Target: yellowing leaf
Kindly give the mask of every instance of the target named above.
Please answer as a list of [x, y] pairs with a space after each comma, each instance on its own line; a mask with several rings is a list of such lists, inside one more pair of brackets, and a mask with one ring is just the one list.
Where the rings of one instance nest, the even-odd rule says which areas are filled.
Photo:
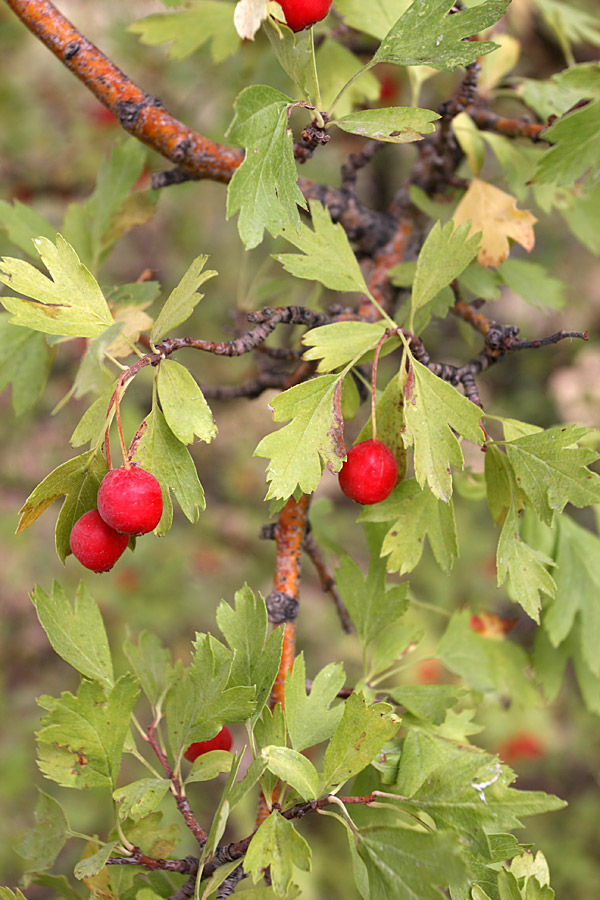
[[138, 304], [119, 308], [114, 315], [115, 321], [122, 323], [120, 334], [108, 348], [107, 353], [116, 358], [128, 356], [132, 353], [131, 342], [136, 343], [142, 331], [148, 331], [152, 328], [154, 320], [147, 314], [141, 306]]
[[481, 232], [481, 246], [478, 256], [479, 265], [490, 267], [496, 267], [508, 257], [510, 247], [509, 238], [517, 242], [528, 251], [532, 250], [535, 243], [535, 239], [533, 227], [537, 220], [530, 211], [516, 209], [516, 200], [513, 196], [475, 177], [456, 209], [453, 219], [457, 227], [467, 221], [471, 221], [471, 233]]

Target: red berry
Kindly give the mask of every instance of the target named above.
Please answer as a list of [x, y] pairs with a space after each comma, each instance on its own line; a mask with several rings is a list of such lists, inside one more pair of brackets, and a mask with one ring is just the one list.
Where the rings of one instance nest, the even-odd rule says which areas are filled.
[[332, 4], [332, 0], [278, 0], [285, 14], [286, 22], [292, 31], [297, 32], [309, 27], [326, 17]]
[[98, 573], [110, 570], [125, 550], [129, 542], [129, 535], [119, 534], [102, 519], [97, 510], [93, 510], [84, 514], [74, 525], [70, 537], [70, 546], [74, 555], [82, 565], [91, 570]]
[[375, 504], [387, 498], [395, 486], [398, 475], [398, 468], [396, 458], [390, 449], [380, 441], [372, 439], [358, 443], [350, 450], [339, 474], [339, 481], [341, 489], [348, 497], [362, 504]]
[[111, 469], [105, 476], [98, 491], [98, 511], [104, 521], [114, 530], [128, 535], [149, 533], [157, 526], [162, 516], [163, 502], [160, 484], [152, 474], [132, 464], [130, 468]]
[[216, 736], [209, 740], [201, 742], [195, 742], [190, 745], [184, 753], [184, 757], [192, 763], [198, 757], [214, 750], [223, 750], [230, 751], [233, 741], [231, 732], [225, 725]]

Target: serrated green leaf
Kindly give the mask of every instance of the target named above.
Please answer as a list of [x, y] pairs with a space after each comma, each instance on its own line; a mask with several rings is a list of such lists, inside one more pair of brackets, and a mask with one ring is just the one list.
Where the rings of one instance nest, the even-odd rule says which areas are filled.
[[386, 500], [375, 506], [365, 508], [359, 516], [359, 522], [393, 522], [384, 539], [381, 554], [389, 557], [387, 564], [388, 571], [405, 574], [413, 570], [420, 561], [427, 536], [437, 562], [444, 571], [449, 571], [458, 555], [458, 548], [453, 504], [451, 500], [446, 503], [436, 498], [427, 487], [421, 489], [415, 479], [407, 479], [398, 486]]
[[83, 583], [80, 584], [75, 595], [74, 605], [68, 600], [62, 587], [55, 581], [49, 596], [37, 585], [31, 596], [39, 620], [53, 648], [57, 654], [86, 677], [100, 681], [109, 689], [114, 682], [114, 678], [111, 655], [103, 619], [97, 604]]
[[340, 471], [343, 458], [340, 454], [338, 434], [342, 426], [341, 416], [337, 415], [334, 406], [334, 394], [341, 375], [323, 375], [297, 385], [281, 393], [271, 401], [274, 421], [292, 420], [288, 425], [263, 437], [252, 455], [271, 459], [266, 475], [269, 487], [266, 499], [281, 498], [288, 499], [298, 487], [305, 493], [312, 493], [320, 482], [322, 473], [322, 461], [333, 471]]
[[587, 530], [565, 515], [557, 521], [558, 537], [555, 561], [556, 594], [544, 614], [543, 624], [554, 647], [558, 647], [572, 630], [577, 616], [579, 616], [581, 626], [579, 631], [581, 651], [586, 664], [595, 676], [600, 676], [600, 659], [598, 653], [600, 638], [600, 611], [598, 601], [600, 586], [600, 540], [597, 535]]
[[[374, 323], [362, 322], [337, 322], [311, 329], [302, 337], [302, 343], [309, 348], [303, 355], [304, 360], [320, 360], [317, 369], [320, 373], [333, 371], [364, 355], [375, 349], [386, 329], [386, 323], [379, 321]], [[385, 347], [394, 348], [398, 346], [398, 340], [394, 338], [386, 342]]]
[[453, 685], [442, 685], [417, 684], [413, 685], [404, 685], [392, 688], [388, 693], [396, 702], [406, 707], [408, 711], [418, 718], [423, 719], [436, 725], [441, 725], [446, 717], [447, 710], [455, 705], [464, 694], [464, 690]]
[[293, 151], [293, 137], [288, 128], [288, 112], [293, 100], [279, 91], [264, 85], [256, 85], [244, 89], [235, 100], [235, 115], [226, 135], [233, 141], [246, 150], [244, 161], [236, 170], [228, 186], [227, 203], [227, 219], [239, 211], [238, 228], [240, 236], [247, 250], [257, 246], [262, 240], [265, 228], [272, 236], [280, 235], [287, 225], [290, 232], [300, 230], [299, 207], [305, 209], [306, 202], [297, 185], [297, 174]]
[[355, 561], [350, 556], [343, 556], [340, 561], [340, 567], [336, 573], [336, 583], [342, 599], [362, 641], [365, 646], [377, 638], [385, 628], [403, 616], [408, 607], [407, 585], [386, 585], [386, 560], [378, 558], [375, 554], [371, 557], [367, 576], [363, 577], [363, 572]]
[[81, 880], [90, 878], [96, 875], [104, 868], [106, 861], [111, 855], [119, 842], [113, 841], [104, 845], [95, 853], [82, 859], [74, 868], [74, 874], [76, 878]]
[[[219, 63], [235, 53], [238, 48], [240, 40], [233, 23], [231, 4], [217, 0], [196, 0], [193, 8], [170, 14], [156, 14], [147, 16], [130, 24], [127, 30], [139, 35], [142, 43], [152, 46], [171, 41], [169, 52], [170, 59], [180, 60], [186, 58], [209, 42], [211, 57], [215, 63]], [[181, 3], [168, 5], [185, 5]]]
[[382, 40], [394, 24], [410, 5], [410, 0], [372, 0], [368, 5], [360, 0], [337, 0], [336, 8], [343, 15], [345, 23], [349, 26], [370, 35], [378, 40]]
[[537, 6], [547, 24], [552, 29], [562, 49], [569, 64], [573, 63], [574, 59], [570, 43], [600, 43], [600, 29], [597, 18], [591, 13], [572, 4], [564, 4], [558, 0], [534, 0]]
[[265, 602], [260, 595], [256, 596], [246, 584], [242, 589], [235, 594], [235, 610], [222, 600], [217, 610], [217, 623], [234, 655], [229, 681], [229, 686], [254, 685], [256, 689], [254, 718], [258, 717], [269, 697], [280, 665], [283, 636], [283, 628], [276, 628], [268, 638], [268, 620]]
[[198, 757], [194, 762], [191, 770], [185, 781], [186, 784], [212, 780], [220, 774], [230, 772], [235, 757], [229, 752], [222, 750], [213, 750]]
[[56, 523], [56, 552], [63, 563], [70, 551], [69, 538], [73, 525], [83, 514], [96, 506], [96, 498], [99, 485], [107, 470], [106, 460], [95, 450], [91, 450], [62, 464], [50, 473], [32, 492], [21, 509], [17, 533], [21, 532], [31, 525], [55, 500], [63, 496], [66, 498]]
[[497, 22], [504, 14], [509, 6], [507, 0], [487, 0], [477, 6], [448, 15], [452, 0], [431, 0], [425, 5], [422, 0], [415, 0], [385, 36], [371, 63], [386, 62], [404, 66], [427, 65], [439, 70], [448, 71], [471, 64], [475, 59], [496, 49], [497, 45], [488, 41], [469, 42], [463, 39], [479, 33]]
[[[307, 32], [294, 33], [289, 29], [281, 28], [268, 16], [263, 23], [263, 28], [266, 33], [278, 62], [298, 91], [297, 96], [302, 98], [308, 102], [316, 95], [316, 89], [312, 59], [312, 45]], [[325, 78], [319, 65], [318, 69], [321, 79]], [[261, 0], [257, 0], [260, 7]]]
[[529, 192], [529, 183], [533, 177], [537, 165], [545, 151], [544, 147], [523, 145], [501, 135], [482, 131], [480, 133], [482, 140], [490, 146], [503, 170], [509, 190], [520, 202], [524, 202]]
[[176, 287], [171, 292], [155, 321], [150, 337], [152, 343], [157, 344], [167, 333], [180, 325], [189, 318], [204, 295], [197, 293], [197, 289], [206, 281], [219, 273], [213, 270], [202, 271], [207, 260], [208, 255], [202, 255], [195, 258]]
[[600, 99], [596, 99], [592, 103], [567, 114], [544, 132], [544, 138], [553, 144], [540, 159], [534, 178], [536, 184], [572, 185], [591, 168], [594, 172], [597, 168], [597, 149], [600, 138]]
[[503, 281], [508, 287], [529, 304], [554, 309], [561, 309], [566, 303], [565, 291], [567, 286], [561, 280], [550, 276], [542, 265], [528, 260], [509, 258], [496, 269]]
[[38, 798], [34, 812], [34, 824], [15, 848], [16, 852], [27, 862], [27, 870], [37, 872], [51, 867], [66, 841], [69, 835], [69, 826], [64, 812], [59, 802], [38, 788]]
[[48, 346], [43, 334], [24, 327], [10, 324], [8, 314], [0, 314], [0, 392], [4, 391], [8, 384], [12, 384], [12, 406], [16, 415], [20, 415], [34, 407], [43, 392], [55, 354], [55, 349]]
[[228, 797], [229, 806], [232, 811], [238, 804], [254, 787], [262, 776], [267, 767], [266, 761], [259, 757], [251, 763], [246, 772], [244, 778], [234, 784]]
[[279, 812], [273, 811], [259, 827], [253, 837], [243, 862], [245, 872], [251, 874], [255, 885], [263, 876], [263, 870], [269, 866], [273, 890], [277, 897], [285, 898], [290, 885], [294, 866], [306, 871], [311, 871], [311, 854], [309, 846], [303, 837], [297, 832], [292, 823], [283, 818]]
[[[46, 873], [38, 874], [32, 879], [33, 883], [46, 888], [52, 891], [57, 895], [65, 900], [81, 900], [80, 896], [72, 887], [67, 879], [63, 874], [59, 876]], [[8, 900], [1, 893], [2, 900]]]
[[518, 515], [514, 506], [512, 506], [504, 523], [498, 544], [497, 555], [497, 581], [499, 587], [509, 577], [509, 593], [512, 599], [520, 603], [530, 617], [539, 624], [539, 610], [541, 606], [540, 593], [553, 597], [557, 586], [545, 566], [553, 566], [553, 561], [547, 555], [529, 546], [519, 535]]
[[598, 458], [598, 454], [589, 448], [573, 447], [590, 431], [583, 427], [571, 425], [556, 427], [508, 441], [504, 444], [508, 458], [513, 468], [519, 487], [526, 495], [539, 516], [547, 524], [551, 524], [555, 512], [561, 512], [568, 502], [580, 508], [600, 501], [600, 477], [586, 467]]
[[185, 367], [174, 361], [166, 359], [161, 362], [157, 379], [158, 393], [162, 409], [167, 423], [174, 435], [184, 444], [193, 444], [195, 434], [204, 442], [211, 442], [217, 431], [210, 408], [199, 386], [191, 374]]
[[483, 432], [480, 426], [481, 410], [448, 383], [443, 381], [416, 360], [412, 360], [411, 368], [405, 387], [405, 429], [404, 438], [406, 447], [414, 447], [415, 475], [421, 487], [427, 482], [433, 494], [441, 500], [448, 502], [452, 493], [452, 478], [450, 469], [452, 465], [462, 469], [464, 461], [459, 443], [453, 431], [479, 445], [483, 443]]
[[157, 406], [147, 418], [147, 428], [141, 440], [135, 455], [135, 460], [140, 466], [154, 475], [160, 483], [163, 491], [164, 512], [157, 528], [158, 535], [166, 534], [171, 525], [173, 512], [170, 491], [174, 494], [182, 510], [191, 523], [198, 521], [199, 513], [206, 506], [204, 492], [193, 461], [186, 447], [173, 433], [167, 424], [162, 412]]
[[526, 673], [529, 663], [529, 658], [523, 649], [508, 639], [498, 640], [481, 636], [470, 628], [470, 612], [467, 610], [453, 615], [435, 654], [447, 668], [462, 678], [474, 690], [508, 696], [523, 706], [537, 707], [541, 703], [538, 694]]
[[131, 197], [130, 193], [141, 175], [146, 159], [146, 148], [135, 138], [128, 138], [114, 144], [109, 155], [100, 164], [95, 190], [85, 203], [73, 203], [67, 209], [63, 225], [65, 237], [77, 250], [82, 260], [92, 271], [96, 271], [112, 247], [126, 229], [119, 227], [118, 216], [122, 213]]
[[482, 266], [476, 262], [469, 265], [461, 274], [458, 278], [459, 284], [464, 288], [471, 292], [475, 297], [487, 300], [497, 300], [500, 296], [499, 280], [495, 272]]
[[139, 636], [137, 645], [127, 639], [123, 646], [123, 651], [140, 683], [144, 693], [154, 707], [158, 704], [168, 688], [172, 674], [170, 665], [171, 659], [170, 652], [164, 647], [157, 636], [144, 630]]
[[341, 785], [366, 767], [386, 743], [395, 736], [400, 726], [400, 719], [391, 713], [392, 706], [385, 703], [376, 703], [369, 706], [362, 694], [352, 693], [345, 703], [343, 715], [327, 748], [324, 759], [323, 790], [330, 790], [335, 786]]
[[10, 321], [45, 333], [69, 336], [94, 337], [106, 330], [114, 321], [111, 312], [99, 286], [90, 272], [80, 261], [74, 249], [61, 235], [57, 233], [55, 245], [46, 237], [34, 238], [34, 244], [51, 277], [49, 278], [31, 264], [19, 259], [5, 257], [0, 262], [0, 281], [22, 294], [24, 298], [1, 296], [1, 302], [12, 315]]
[[443, 226], [438, 220], [430, 231], [418, 256], [412, 291], [411, 322], [417, 312], [427, 306], [440, 291], [459, 276], [476, 255], [479, 248], [479, 236], [469, 237], [470, 226], [467, 222], [455, 229], [452, 221]]
[[57, 231], [39, 212], [15, 199], [12, 204], [5, 201], [0, 201], [0, 227], [6, 230], [8, 239], [31, 258], [38, 259], [32, 239], [36, 236], [43, 236], [52, 241], [56, 240]]
[[306, 689], [306, 676], [304, 656], [301, 652], [296, 658], [292, 669], [287, 675], [285, 683], [285, 715], [290, 741], [294, 750], [301, 751], [330, 738], [336, 729], [343, 713], [343, 703], [330, 707], [345, 682], [343, 667], [340, 663], [331, 663], [318, 672], [313, 681], [309, 693]]
[[255, 687], [241, 686], [227, 688], [232, 665], [233, 655], [231, 651], [209, 634], [198, 634], [194, 643], [195, 650], [192, 665], [185, 671], [181, 665], [176, 666], [172, 683], [166, 698], [165, 706], [167, 729], [173, 755], [177, 761], [190, 743], [207, 740], [215, 736], [225, 724], [242, 721], [253, 714]]
[[291, 786], [303, 800], [316, 799], [319, 791], [319, 776], [313, 764], [304, 756], [295, 750], [286, 747], [272, 746], [262, 747], [261, 755], [270, 771], [283, 781]]
[[283, 236], [304, 254], [275, 254], [275, 258], [294, 276], [318, 281], [326, 287], [337, 291], [366, 293], [367, 289], [362, 272], [350, 245], [346, 233], [340, 224], [333, 224], [329, 210], [314, 200], [309, 204], [314, 231], [302, 222], [298, 233], [290, 228], [283, 228]]
[[131, 818], [135, 822], [157, 809], [172, 783], [167, 779], [146, 778], [132, 783], [113, 792], [113, 798], [119, 805], [119, 819]]
[[384, 900], [439, 900], [441, 895], [439, 888], [446, 887], [450, 879], [456, 878], [462, 873], [463, 865], [459, 855], [459, 847], [455, 835], [439, 833], [426, 834], [399, 827], [374, 825], [359, 830], [355, 838], [359, 855], [366, 866], [371, 897]]
[[371, 656], [369, 666], [369, 677], [382, 673], [397, 661], [416, 648], [424, 637], [423, 630], [414, 624], [408, 623], [401, 619], [390, 625], [385, 629], [371, 647]]
[[136, 679], [130, 674], [120, 677], [110, 692], [106, 692], [99, 682], [82, 681], [76, 696], [65, 691], [58, 700], [50, 699], [48, 715], [42, 720], [42, 727], [37, 735], [40, 770], [45, 776], [63, 786], [76, 788], [101, 787], [114, 789], [126, 737], [129, 730], [130, 718], [139, 690]]
[[94, 447], [105, 432], [108, 420], [107, 415], [108, 407], [114, 391], [114, 383], [111, 381], [104, 390], [91, 404], [83, 415], [70, 438], [70, 443], [75, 449], [90, 441]]
[[434, 121], [440, 118], [439, 114], [430, 110], [411, 107], [386, 107], [378, 109], [368, 109], [357, 112], [352, 112], [334, 120], [335, 125], [343, 131], [384, 142], [400, 144], [422, 140], [424, 136], [435, 131]]

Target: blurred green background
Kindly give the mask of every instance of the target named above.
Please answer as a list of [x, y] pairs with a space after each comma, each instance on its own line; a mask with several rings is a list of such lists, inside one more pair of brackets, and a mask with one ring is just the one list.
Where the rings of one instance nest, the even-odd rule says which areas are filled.
[[[34, 697], [76, 688], [75, 673], [52, 653], [27, 596], [36, 583], [46, 590], [57, 577], [71, 595], [82, 578], [100, 603], [116, 657], [126, 636], [153, 629], [176, 656], [185, 660], [195, 631], [215, 630], [214, 612], [221, 597], [229, 600], [244, 582], [266, 594], [271, 585], [275, 549], [257, 536], [269, 513], [264, 503], [264, 461], [250, 456], [259, 439], [272, 427], [268, 393], [253, 401], [212, 402], [219, 433], [215, 445], [195, 445], [192, 451], [207, 495], [207, 510], [194, 527], [178, 514], [167, 538], [145, 537], [112, 572], [100, 577], [84, 571], [71, 557], [63, 569], [53, 550], [53, 529], [58, 506], [45, 513], [32, 528], [15, 538], [17, 511], [35, 485], [55, 466], [74, 454], [67, 441], [86, 407], [86, 399], [70, 402], [55, 416], [52, 411], [69, 389], [82, 351], [76, 340], [60, 345], [50, 384], [37, 410], [15, 420], [8, 390], [0, 396], [0, 718], [0, 884], [16, 885], [23, 864], [12, 848], [31, 821], [37, 785], [53, 795], [59, 789], [40, 778], [35, 765], [33, 734], [40, 720]], [[0, 199], [27, 202], [57, 225], [69, 201], [85, 199], [93, 190], [98, 165], [121, 134], [118, 124], [23, 27], [6, 7], [0, 5], [0, 122]], [[485, 729], [473, 740], [502, 754], [519, 774], [518, 786], [553, 792], [570, 801], [566, 811], [530, 820], [521, 839], [536, 843], [549, 859], [556, 896], [584, 900], [596, 897], [600, 874], [596, 832], [599, 813], [600, 733], [597, 720], [585, 711], [569, 674], [556, 704], [535, 710], [485, 700], [476, 719]], [[204, 252], [220, 276], [207, 284], [205, 297], [184, 332], [214, 340], [234, 334], [237, 312], [272, 305], [330, 303], [336, 300], [286, 276], [271, 258], [272, 240], [247, 254], [241, 246], [234, 221], [225, 222], [225, 188], [202, 181], [164, 189], [153, 220], [129, 233], [116, 247], [100, 274], [104, 283], [132, 282], [149, 267], [167, 295], [195, 256]], [[491, 317], [521, 326], [523, 337], [537, 337], [560, 329], [590, 329], [590, 344], [566, 343], [518, 355], [479, 379], [482, 398], [488, 410], [545, 426], [564, 420], [597, 425], [600, 418], [600, 350], [595, 339], [600, 321], [600, 265], [568, 234], [560, 217], [540, 215], [534, 256], [567, 284], [568, 306], [552, 314], [527, 305], [504, 288], [501, 300], [485, 308]], [[223, 140], [236, 94], [245, 84], [265, 82], [289, 90], [264, 42], [250, 45], [216, 69], [205, 49], [184, 60], [169, 60], [166, 46], [146, 48], [125, 27], [140, 16], [165, 10], [161, 3], [70, 0], [60, 8], [131, 77], [185, 123], [217, 140]], [[452, 681], [453, 676], [428, 659], [445, 627], [444, 611], [465, 607], [520, 617], [511, 637], [529, 650], [534, 626], [495, 586], [495, 533], [483, 504], [459, 498], [457, 506], [461, 559], [447, 577], [428, 554], [410, 580], [416, 597], [440, 608], [442, 614], [418, 608], [410, 614], [430, 635], [405, 676], [408, 681]], [[332, 659], [344, 661], [350, 685], [361, 667], [358, 641], [345, 635], [307, 560], [304, 565], [298, 647], [305, 651], [309, 678]], [[354, 506], [339, 495], [336, 478], [326, 474], [314, 500], [313, 524], [333, 567], [339, 545], [363, 564], [368, 556]], [[316, 879], [304, 878], [307, 900], [340, 896], [340, 866], [330, 867], [330, 857], [343, 855], [345, 837], [324, 821], [302, 824], [315, 854]], [[416, 153], [410, 147], [384, 149], [360, 179], [361, 196], [372, 205], [382, 205], [405, 175]], [[519, 73], [542, 78], [563, 66], [559, 49], [537, 21], [524, 18], [526, 56]], [[453, 320], [432, 326], [427, 343], [433, 359], [465, 361], [478, 351], [477, 341]], [[190, 352], [186, 361], [201, 384], [231, 384], [253, 371], [252, 360], [221, 360]], [[60, 791], [74, 829], [102, 833], [108, 812], [94, 794]], [[337, 137], [302, 173], [337, 185], [341, 162], [362, 143], [348, 136]], [[122, 407], [126, 432], [130, 437], [149, 408], [151, 381], [142, 372]], [[439, 75], [426, 84], [420, 104], [434, 109], [453, 90], [459, 76]], [[231, 839], [251, 831], [254, 809], [248, 803], [233, 818]], [[395, 93], [393, 103], [409, 105], [409, 88], [397, 72], [384, 71]], [[197, 785], [194, 799], [200, 818], [213, 807], [214, 794]], [[347, 431], [351, 440], [369, 414], [365, 405]], [[59, 858], [60, 872], [77, 858], [78, 845]], [[148, 173], [170, 167], [149, 152]], [[393, 371], [393, 359], [381, 362], [381, 385]], [[0, 230], [0, 253], [18, 254]], [[482, 455], [474, 452], [467, 462], [479, 471]], [[287, 332], [278, 339], [293, 344], [299, 335]], [[26, 894], [33, 899], [44, 893], [33, 885]], [[580, 60], [593, 58], [591, 49], [582, 47]], [[245, 741], [241, 730], [234, 736], [238, 747]], [[579, 519], [593, 525], [590, 511]], [[342, 896], [354, 897], [350, 882]], [[148, 189], [148, 174], [139, 189]]]

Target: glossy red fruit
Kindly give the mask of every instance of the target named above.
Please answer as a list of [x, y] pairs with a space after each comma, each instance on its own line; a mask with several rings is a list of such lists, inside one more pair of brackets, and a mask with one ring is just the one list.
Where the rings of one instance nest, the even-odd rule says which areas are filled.
[[184, 753], [184, 757], [191, 762], [200, 756], [214, 750], [230, 750], [233, 742], [232, 736], [227, 726], [224, 726], [216, 736], [209, 740], [201, 742], [195, 742], [190, 745]]
[[98, 573], [109, 571], [125, 550], [129, 542], [129, 536], [125, 534], [120, 534], [106, 524], [96, 509], [84, 514], [74, 525], [70, 537], [70, 546], [74, 555], [84, 567]]
[[398, 475], [398, 468], [396, 458], [389, 448], [380, 441], [371, 439], [360, 443], [351, 448], [339, 474], [340, 487], [344, 494], [357, 502], [367, 505], [378, 503], [388, 497], [396, 483]]
[[292, 31], [297, 32], [309, 27], [321, 20], [328, 14], [332, 4], [332, 0], [278, 0], [285, 14], [286, 22]]
[[163, 507], [162, 491], [159, 483], [153, 475], [140, 467], [133, 465], [128, 468], [111, 469], [104, 478], [99, 488], [97, 501], [99, 514], [106, 523], [116, 531], [129, 535], [145, 534], [153, 530], [158, 524], [162, 515]]

